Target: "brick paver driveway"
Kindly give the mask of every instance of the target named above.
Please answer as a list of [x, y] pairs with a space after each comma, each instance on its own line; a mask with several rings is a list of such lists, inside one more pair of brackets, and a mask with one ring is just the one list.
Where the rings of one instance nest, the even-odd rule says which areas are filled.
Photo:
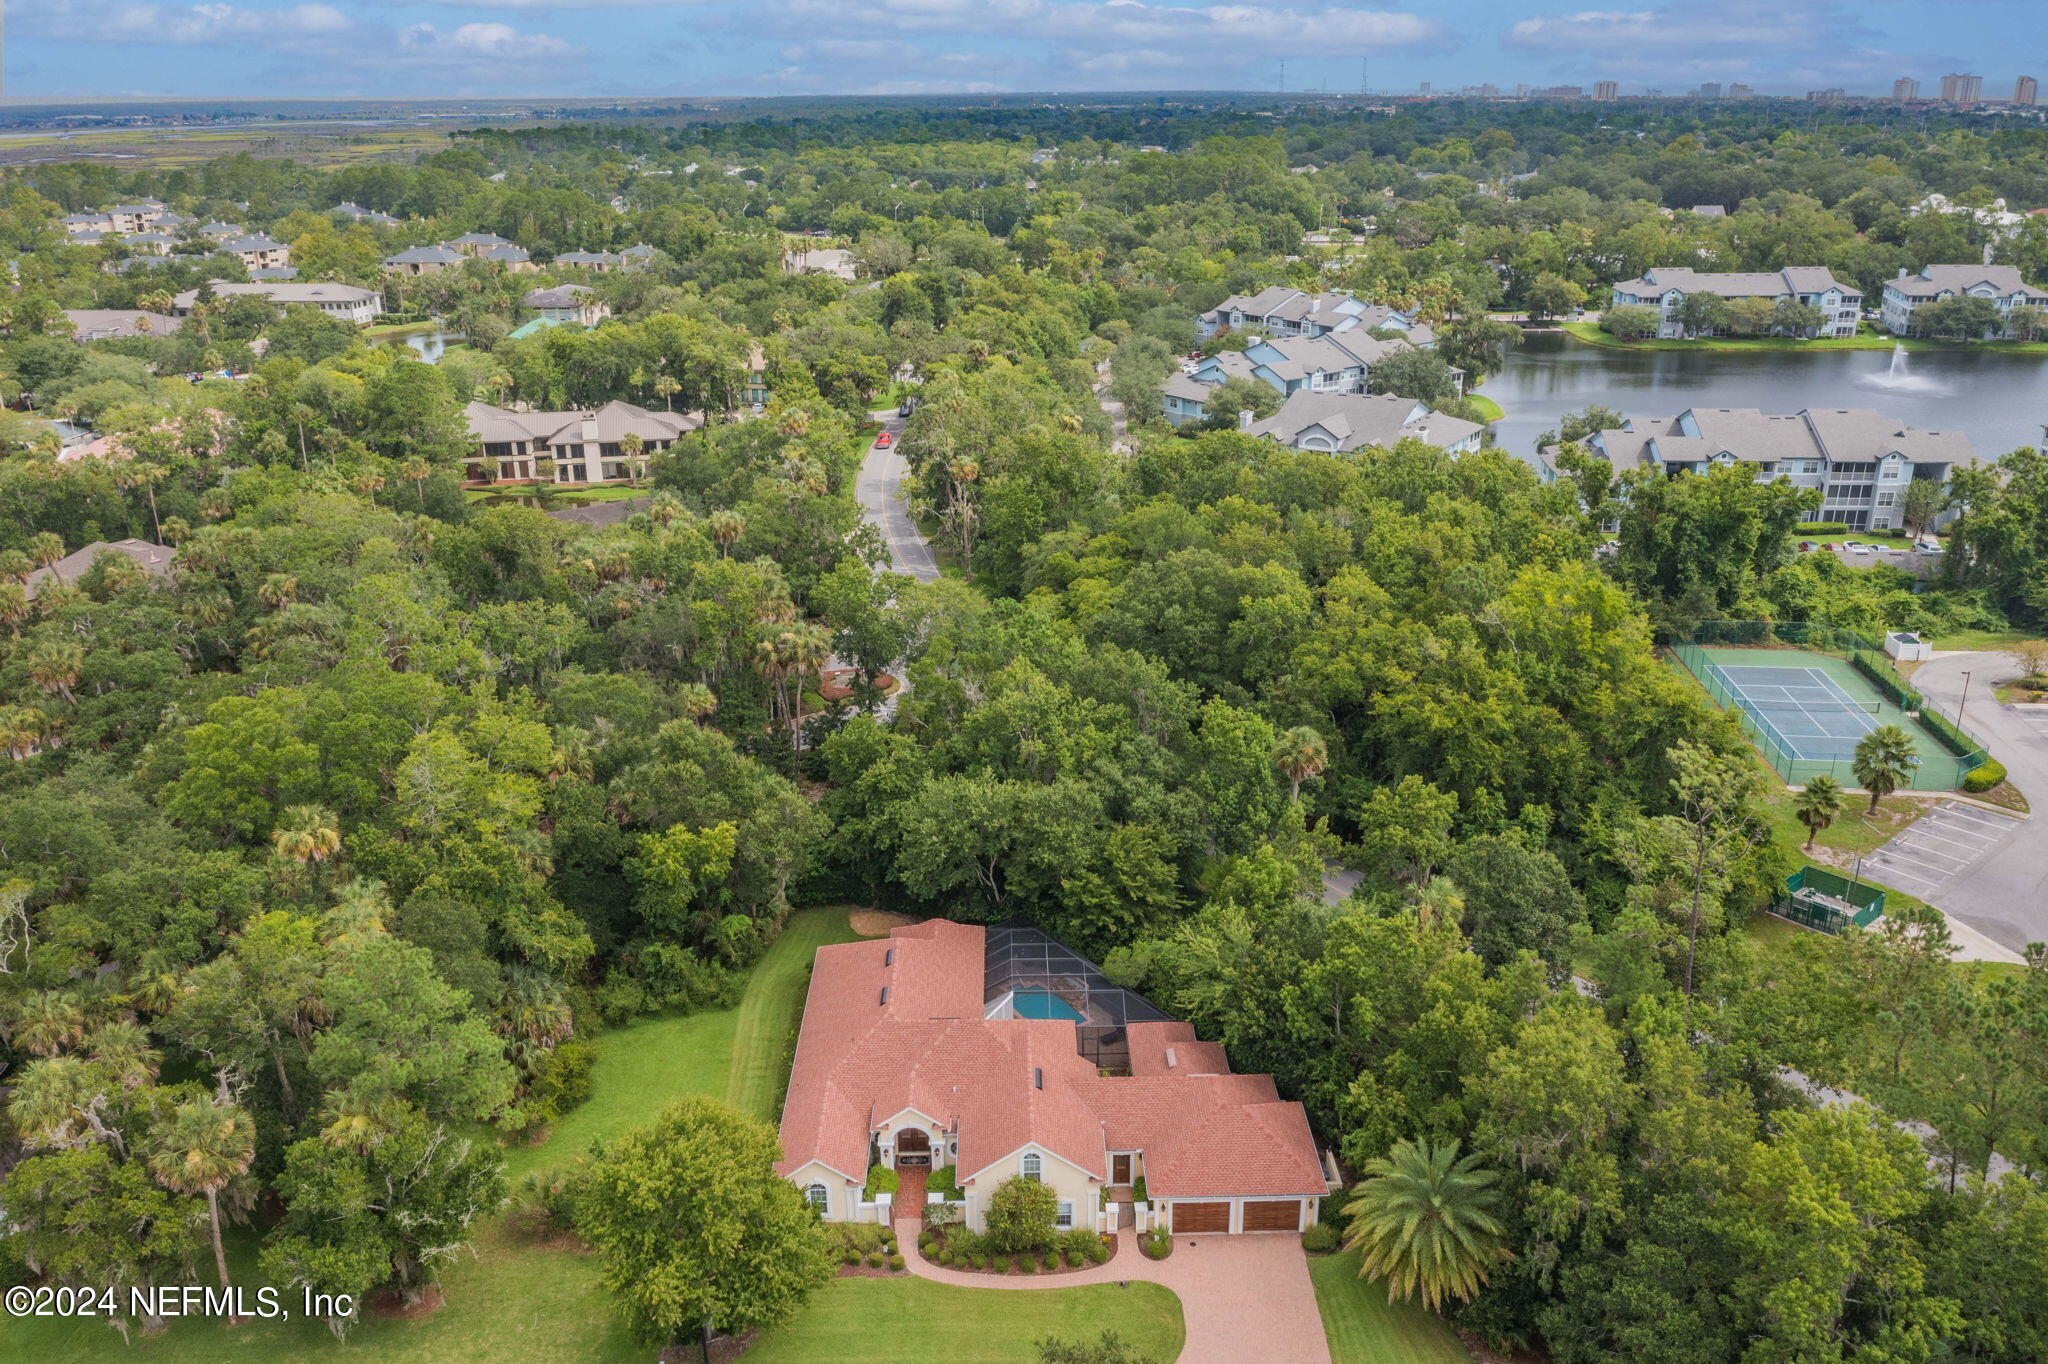
[[1174, 1253], [1162, 1262], [1145, 1258], [1128, 1229], [1119, 1233], [1117, 1254], [1109, 1263], [1075, 1272], [1041, 1277], [967, 1273], [928, 1264], [917, 1250], [918, 1223], [908, 1218], [897, 1223], [897, 1232], [910, 1272], [936, 1281], [976, 1288], [1031, 1290], [1140, 1279], [1165, 1285], [1181, 1299], [1187, 1339], [1178, 1364], [1330, 1364], [1330, 1353], [1299, 1236], [1281, 1233], [1176, 1236]]

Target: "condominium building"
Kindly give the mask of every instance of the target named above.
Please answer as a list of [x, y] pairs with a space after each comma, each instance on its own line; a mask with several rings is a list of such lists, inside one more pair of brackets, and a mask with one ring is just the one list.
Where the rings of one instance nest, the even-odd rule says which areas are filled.
[[[1641, 278], [1612, 285], [1611, 302], [1613, 306], [1632, 305], [1654, 308], [1660, 315], [1659, 337], [1678, 338], [1689, 334], [1681, 309], [1688, 294], [1709, 293], [1728, 301], [1755, 298], [1776, 302], [1787, 300], [1819, 308], [1823, 317], [1820, 326], [1804, 330], [1807, 336], [1844, 337], [1855, 336], [1863, 297], [1859, 290], [1837, 280], [1825, 266], [1794, 266], [1771, 272], [1707, 273], [1684, 267], [1657, 267], [1645, 272]], [[1722, 328], [1706, 328], [1704, 334], [1718, 334]]]
[[2016, 107], [2032, 107], [2037, 104], [2038, 84], [2035, 78], [2024, 75], [2017, 78], [2012, 103]]
[[[1946, 485], [1956, 470], [1979, 462], [1970, 441], [1960, 433], [1918, 430], [1869, 409], [1805, 410], [1791, 415], [1765, 414], [1755, 409], [1690, 409], [1671, 417], [1628, 418], [1620, 428], [1590, 435], [1583, 446], [1621, 471], [1646, 467], [1674, 476], [1738, 464], [1752, 470], [1757, 483], [1784, 478], [1797, 487], [1821, 490], [1820, 520], [1844, 524], [1854, 531], [1893, 529], [1901, 526], [1905, 490], [1916, 479]], [[1554, 479], [1559, 446], [1543, 450], [1541, 474]]]
[[1597, 81], [1594, 88], [1593, 100], [1603, 102], [1612, 101], [1618, 98], [1618, 83], [1614, 81]]
[[[1910, 331], [1913, 311], [1923, 305], [1964, 296], [1981, 298], [1991, 301], [2004, 318], [2016, 308], [2048, 309], [2048, 292], [2027, 285], [2017, 269], [2011, 265], [1929, 264], [1914, 276], [1902, 268], [1896, 278], [1885, 282], [1881, 298], [1881, 320], [1886, 329], [1898, 335]], [[2009, 322], [1999, 330], [2001, 334], [2011, 331]]]
[[1981, 100], [1982, 88], [1982, 78], [1976, 74], [1950, 73], [1942, 77], [1941, 98], [1944, 103], [1963, 105], [1976, 103]]
[[[281, 281], [214, 282], [209, 286], [215, 298], [224, 300], [239, 296], [260, 297], [280, 306], [313, 306], [329, 314], [360, 325], [373, 321], [382, 311], [382, 295], [375, 290], [334, 283], [301, 283]], [[200, 295], [200, 289], [191, 289], [174, 296], [172, 314], [180, 318], [189, 316]]]
[[[476, 484], [533, 482], [541, 479], [540, 460], [554, 460], [552, 479], [558, 483], [606, 482], [646, 476], [648, 455], [667, 449], [683, 435], [704, 425], [696, 415], [652, 411], [615, 399], [592, 411], [523, 411], [473, 401], [464, 409], [475, 450], [465, 458], [464, 481]], [[639, 454], [629, 451], [627, 436], [639, 437]]]
[[1893, 99], [1902, 102], [1916, 101], [1919, 97], [1920, 83], [1916, 78], [1902, 77], [1895, 80], [1893, 90]]

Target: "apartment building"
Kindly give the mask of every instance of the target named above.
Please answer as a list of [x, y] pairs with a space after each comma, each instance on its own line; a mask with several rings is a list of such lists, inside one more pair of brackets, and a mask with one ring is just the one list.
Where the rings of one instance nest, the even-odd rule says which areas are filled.
[[[213, 282], [210, 287], [214, 296], [222, 300], [240, 296], [257, 296], [281, 306], [310, 306], [358, 325], [371, 323], [382, 311], [382, 295], [375, 290], [334, 283], [302, 283], [286, 281], [258, 281], [249, 283]], [[177, 294], [173, 300], [172, 315], [179, 318], [189, 317], [200, 294], [199, 288]]]
[[[619, 400], [586, 411], [525, 411], [473, 401], [464, 409], [475, 450], [465, 458], [465, 481], [474, 485], [536, 482], [543, 476], [540, 460], [554, 460], [552, 481], [563, 484], [618, 481], [646, 476], [648, 456], [671, 447], [682, 436], [703, 426], [702, 418], [688, 414], [651, 411]], [[628, 449], [628, 436], [639, 437], [638, 455]]]
[[[1925, 304], [1965, 296], [1989, 299], [2004, 318], [2020, 307], [2048, 308], [2048, 292], [2027, 285], [2017, 269], [2011, 265], [1935, 264], [1924, 266], [1917, 275], [1910, 275], [1902, 268], [1897, 278], [1885, 282], [1881, 298], [1881, 321], [1886, 329], [1901, 336], [1910, 330], [1912, 311]], [[1988, 335], [2010, 335], [2010, 323]]]
[[[1861, 291], [1837, 280], [1826, 266], [1794, 266], [1771, 272], [1708, 273], [1684, 267], [1655, 267], [1640, 278], [1612, 285], [1611, 304], [1650, 307], [1660, 313], [1659, 337], [1676, 338], [1690, 335], [1680, 315], [1686, 296], [1697, 293], [1709, 293], [1731, 302], [1738, 299], [1789, 300], [1821, 309], [1822, 325], [1804, 332], [1805, 336], [1846, 337], [1855, 336], [1863, 300]], [[1710, 328], [1703, 334], [1718, 334], [1722, 328]]]
[[289, 245], [262, 234], [253, 234], [231, 238], [221, 243], [217, 248], [218, 253], [236, 256], [250, 271], [283, 269], [291, 266], [291, 254]]
[[530, 290], [522, 297], [522, 306], [539, 312], [542, 318], [551, 324], [578, 324], [587, 328], [595, 325], [611, 311], [588, 286], [569, 284]]
[[1197, 334], [1205, 338], [1218, 332], [1249, 327], [1274, 338], [1319, 337], [1328, 334], [1361, 334], [1374, 331], [1396, 331], [1421, 350], [1434, 345], [1433, 333], [1412, 312], [1367, 302], [1339, 290], [1312, 294], [1277, 284], [1250, 296], [1231, 296], [1195, 318]]
[[[1900, 528], [1905, 489], [1916, 479], [1947, 485], [1955, 470], [1979, 462], [1971, 443], [1961, 433], [1919, 430], [1867, 409], [1804, 410], [1790, 415], [1765, 414], [1755, 409], [1692, 408], [1670, 417], [1628, 418], [1620, 429], [1595, 433], [1583, 445], [1611, 463], [1617, 471], [1651, 467], [1673, 477], [1738, 464], [1750, 469], [1759, 483], [1785, 478], [1795, 486], [1821, 490], [1820, 520], [1845, 524], [1854, 532]], [[1547, 481], [1556, 478], [1557, 445], [1543, 450], [1539, 470]]]
[[1941, 84], [1941, 100], [1945, 103], [1962, 105], [1978, 103], [1982, 96], [1982, 79], [1980, 75], [1964, 73], [1951, 73], [1943, 76]]

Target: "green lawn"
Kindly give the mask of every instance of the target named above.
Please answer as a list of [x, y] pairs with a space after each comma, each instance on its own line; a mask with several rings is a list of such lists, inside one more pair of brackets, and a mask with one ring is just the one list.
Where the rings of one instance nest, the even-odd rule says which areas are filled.
[[2010, 629], [2006, 630], [1964, 630], [1932, 638], [1929, 642], [1936, 651], [2002, 651], [2014, 645], [2038, 637], [2025, 630]]
[[[1867, 815], [1868, 798], [1847, 791], [1843, 813], [1814, 839], [1816, 846], [1852, 855], [1870, 853], [1913, 823], [1933, 805], [1931, 801], [1896, 795], [1883, 798], [1875, 815]], [[1797, 794], [1774, 784], [1765, 797], [1764, 808], [1775, 842], [1804, 858], [1808, 831], [1793, 814]]]
[[1782, 337], [1718, 337], [1699, 339], [1653, 338], [1626, 341], [1601, 330], [1596, 322], [1561, 322], [1560, 328], [1580, 341], [1604, 347], [1635, 350], [1762, 351], [1853, 350], [1890, 351], [1900, 344], [1910, 351], [1964, 350], [2028, 354], [2048, 354], [2048, 342], [1993, 341], [1989, 342], [1945, 341], [1927, 338], [1897, 338], [1864, 325], [1856, 337], [1803, 339]]
[[1499, 404], [1482, 394], [1472, 391], [1466, 395], [1468, 401], [1480, 410], [1484, 421], [1491, 422], [1501, 420], [1505, 415], [1505, 411]]
[[947, 1364], [1020, 1364], [1034, 1357], [1033, 1344], [1049, 1336], [1092, 1341], [1112, 1329], [1148, 1359], [1172, 1362], [1183, 1347], [1184, 1329], [1179, 1301], [1169, 1289], [1150, 1283], [1088, 1285], [1063, 1289], [1008, 1290], [963, 1288], [911, 1277], [836, 1279], [815, 1297], [789, 1326], [764, 1335], [744, 1356], [746, 1364], [865, 1364], [869, 1361], [943, 1361]]
[[793, 915], [778, 938], [755, 968], [725, 1044], [730, 1053], [723, 1099], [740, 1111], [767, 1121], [777, 1121], [780, 1096], [791, 1059], [790, 1036], [801, 1015], [808, 970], [819, 946], [855, 940], [844, 905], [834, 909], [805, 910]]
[[1334, 1364], [1470, 1364], [1471, 1357], [1448, 1327], [1438, 1318], [1412, 1303], [1389, 1304], [1384, 1285], [1358, 1278], [1360, 1254], [1356, 1250], [1310, 1259], [1309, 1267]]

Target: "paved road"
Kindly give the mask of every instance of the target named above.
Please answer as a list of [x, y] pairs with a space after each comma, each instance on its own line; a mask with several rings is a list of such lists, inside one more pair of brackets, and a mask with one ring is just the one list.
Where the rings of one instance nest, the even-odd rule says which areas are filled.
[[[2041, 826], [2048, 812], [2001, 827], [1999, 817], [1958, 802], [1948, 802], [1920, 822], [1935, 821], [1927, 838], [1916, 838], [1917, 824], [1869, 860], [1873, 866], [1896, 849], [1909, 873], [1917, 872], [1920, 879], [1900, 885], [2011, 951], [2022, 952], [2029, 942], [2048, 941], [2048, 830]], [[1963, 672], [1971, 673], [1964, 724], [2006, 765], [2008, 777], [2036, 811], [2048, 811], [2048, 739], [2024, 711], [1995, 702], [1993, 685], [2018, 675], [2018, 668], [1999, 652], [1955, 652], [1936, 655], [1916, 670], [1911, 683], [1949, 715], [1963, 699]], [[1922, 847], [1950, 854], [1947, 860], [1914, 850]]]
[[1109, 362], [1105, 360], [1097, 363], [1095, 390], [1099, 406], [1110, 419], [1112, 427], [1112, 451], [1116, 453], [1130, 453], [1127, 441], [1128, 423], [1122, 403], [1108, 396]]
[[856, 495], [863, 508], [863, 521], [879, 528], [890, 551], [892, 570], [928, 582], [941, 577], [934, 555], [904, 506], [904, 485], [908, 475], [907, 463], [899, 448], [905, 420], [892, 411], [872, 413], [893, 439], [888, 449], [869, 447], [857, 477]]

